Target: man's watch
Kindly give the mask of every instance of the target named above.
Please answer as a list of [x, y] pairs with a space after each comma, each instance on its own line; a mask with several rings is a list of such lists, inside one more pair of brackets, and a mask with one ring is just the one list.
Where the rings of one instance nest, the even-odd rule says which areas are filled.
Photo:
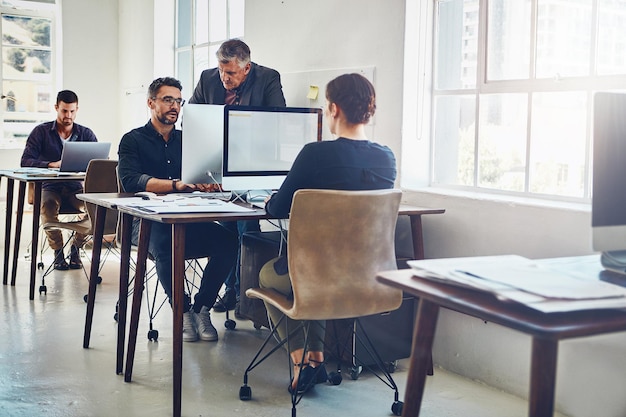
[[179, 179], [173, 179], [172, 182], [172, 189], [173, 191], [177, 191], [177, 181], [178, 183]]

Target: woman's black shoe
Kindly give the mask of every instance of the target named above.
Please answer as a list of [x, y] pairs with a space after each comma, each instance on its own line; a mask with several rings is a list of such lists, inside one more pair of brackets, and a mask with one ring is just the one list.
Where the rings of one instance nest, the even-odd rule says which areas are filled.
[[[296, 390], [298, 394], [303, 394], [310, 390], [316, 383], [314, 379], [316, 375], [315, 368], [310, 367], [307, 363], [301, 367]], [[293, 379], [288, 386], [288, 391], [292, 394], [294, 393], [292, 387]]]

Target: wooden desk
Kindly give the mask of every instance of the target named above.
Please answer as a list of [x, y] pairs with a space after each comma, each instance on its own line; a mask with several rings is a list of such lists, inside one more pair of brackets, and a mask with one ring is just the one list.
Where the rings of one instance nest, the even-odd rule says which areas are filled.
[[5, 170], [0, 175], [8, 178], [6, 202], [5, 229], [4, 266], [3, 285], [7, 285], [8, 279], [8, 272], [12, 218], [14, 186], [14, 181], [19, 181], [18, 202], [14, 245], [12, 265], [11, 286], [15, 285], [23, 216], [24, 206], [26, 195], [26, 187], [27, 183], [34, 183], [31, 253], [29, 300], [33, 300], [35, 291], [35, 281], [37, 265], [40, 216], [42, 187], [43, 182], [56, 181], [67, 181], [84, 180], [84, 173], [77, 173], [74, 175], [44, 176], [39, 174], [35, 175]]
[[[143, 290], [149, 239], [152, 222], [170, 224], [172, 228], [172, 281], [173, 341], [173, 415], [177, 417], [181, 415], [182, 369], [182, 326], [184, 282], [185, 225], [189, 223], [261, 219], [272, 218], [263, 210], [257, 209], [253, 212], [233, 213], [152, 214], [121, 206], [114, 207], [105, 199], [131, 195], [129, 194], [79, 194], [78, 198], [97, 206], [94, 225], [94, 242], [89, 284], [88, 302], [83, 347], [89, 347], [91, 329], [95, 299], [97, 276], [99, 265], [102, 237], [107, 208], [116, 208], [122, 214], [121, 239], [122, 257], [120, 261], [120, 293], [118, 313], [118, 344], [116, 372], [121, 374], [123, 358], [124, 333], [127, 307], [126, 302], [128, 288], [130, 241], [132, 226], [132, 217], [141, 218], [137, 256], [125, 375], [125, 381], [130, 382], [132, 378], [138, 324]], [[411, 220], [414, 251], [419, 259], [423, 258], [423, 247], [421, 215], [444, 213], [444, 209], [431, 209], [402, 205], [398, 214], [410, 216]]]
[[[414, 277], [414, 271], [410, 270], [393, 271], [381, 272], [377, 278], [381, 282], [400, 289], [419, 297], [417, 318], [415, 324], [413, 344], [404, 402], [403, 416], [418, 417], [421, 405], [431, 350], [437, 322], [439, 308], [443, 307], [501, 325], [527, 334], [532, 337], [531, 369], [529, 399], [529, 417], [553, 417], [558, 341], [564, 339], [602, 334], [626, 330], [626, 312], [619, 310], [590, 310], [545, 314], [516, 303], [501, 301], [490, 294], [435, 282]], [[620, 282], [618, 274], [603, 271], [597, 273], [600, 279], [613, 282]], [[625, 285], [622, 277], [621, 285]]]

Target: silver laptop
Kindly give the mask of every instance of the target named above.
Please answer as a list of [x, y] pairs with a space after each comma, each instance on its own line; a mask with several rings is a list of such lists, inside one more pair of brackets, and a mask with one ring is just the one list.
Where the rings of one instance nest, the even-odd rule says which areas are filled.
[[61, 159], [60, 172], [86, 172], [87, 166], [92, 159], [108, 159], [111, 145], [109, 142], [79, 142], [72, 141], [64, 143]]

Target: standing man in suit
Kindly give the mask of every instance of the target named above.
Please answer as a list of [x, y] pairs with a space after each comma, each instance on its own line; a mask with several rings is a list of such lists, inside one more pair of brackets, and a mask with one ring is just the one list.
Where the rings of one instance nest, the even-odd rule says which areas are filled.
[[[224, 42], [217, 51], [218, 67], [204, 70], [189, 102], [199, 104], [220, 104], [273, 107], [285, 107], [286, 105], [279, 74], [276, 70], [259, 65], [251, 61], [250, 54], [250, 49], [247, 44], [238, 39], [231, 39]], [[213, 308], [217, 313], [235, 309], [235, 316], [239, 318], [237, 306], [239, 301], [240, 283], [240, 266], [241, 250], [239, 245], [237, 264], [225, 282], [226, 290], [223, 298], [217, 301]], [[249, 221], [225, 222], [223, 226], [238, 233], [240, 242], [243, 233], [261, 230], [257, 219]]]
[[217, 51], [218, 67], [204, 70], [189, 102], [199, 104], [230, 104], [250, 106], [282, 107], [286, 105], [279, 74], [276, 70], [259, 65], [251, 61], [250, 48], [242, 40], [232, 39], [224, 42]]
[[[56, 120], [43, 123], [35, 127], [28, 137], [21, 159], [21, 167], [59, 168], [62, 151], [64, 144], [69, 141], [97, 142], [97, 138], [92, 130], [74, 122], [78, 111], [78, 97], [73, 91], [63, 90], [58, 93], [55, 106], [57, 114]], [[77, 211], [83, 209], [83, 201], [76, 199], [76, 194], [83, 192], [83, 186], [81, 181], [70, 181], [58, 182], [43, 182], [42, 187], [41, 212], [42, 223], [57, 222], [61, 205], [74, 207]], [[61, 230], [46, 230], [48, 245], [55, 251], [54, 270], [80, 269], [82, 265], [79, 254], [79, 249], [84, 243], [85, 235], [76, 233], [70, 249], [69, 265], [63, 253], [63, 236]]]

